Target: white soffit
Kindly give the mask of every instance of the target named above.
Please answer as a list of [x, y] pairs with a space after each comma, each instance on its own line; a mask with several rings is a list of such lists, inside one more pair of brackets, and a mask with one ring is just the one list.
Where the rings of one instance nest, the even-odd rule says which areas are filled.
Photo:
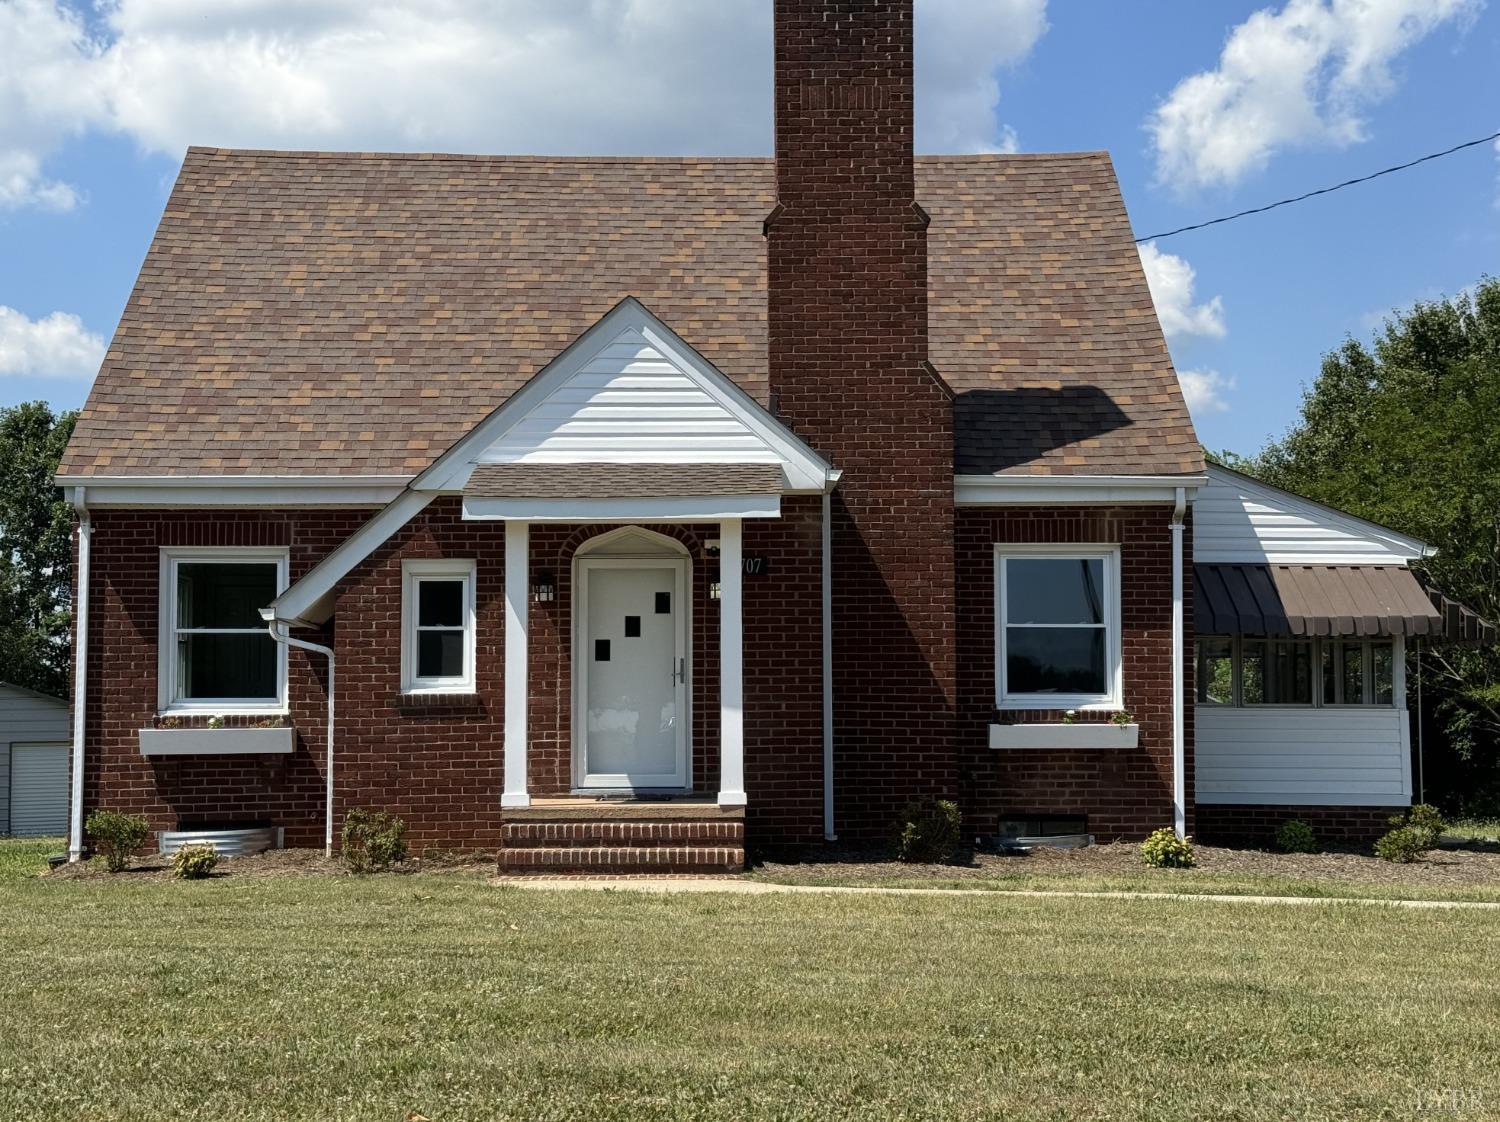
[[678, 463], [764, 463], [782, 466], [787, 490], [821, 492], [830, 481], [830, 466], [743, 391], [687, 345], [638, 301], [627, 297], [414, 481], [415, 490], [460, 490], [477, 464]]
[[955, 480], [955, 503], [960, 506], [1065, 505], [1175, 502], [1178, 488], [1185, 489], [1189, 497], [1204, 481], [1204, 476], [1046, 475], [1003, 474], [999, 475], [956, 475]]
[[1208, 484], [1198, 493], [1193, 504], [1194, 561], [1243, 564], [1404, 565], [1432, 552], [1422, 541], [1293, 494], [1216, 465], [1210, 465]]

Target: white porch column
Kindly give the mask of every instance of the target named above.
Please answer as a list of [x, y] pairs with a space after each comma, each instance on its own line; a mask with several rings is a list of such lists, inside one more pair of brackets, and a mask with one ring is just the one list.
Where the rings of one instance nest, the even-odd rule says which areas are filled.
[[529, 593], [529, 522], [506, 520], [504, 574], [505, 606], [504, 632], [505, 640], [504, 663], [504, 788], [501, 807], [526, 807], [530, 805], [527, 780], [528, 735], [528, 615]]
[[743, 628], [742, 595], [743, 582], [742, 523], [741, 519], [724, 519], [720, 525], [720, 617], [721, 741], [719, 806], [744, 806], [747, 800], [744, 784], [743, 689], [742, 648]]

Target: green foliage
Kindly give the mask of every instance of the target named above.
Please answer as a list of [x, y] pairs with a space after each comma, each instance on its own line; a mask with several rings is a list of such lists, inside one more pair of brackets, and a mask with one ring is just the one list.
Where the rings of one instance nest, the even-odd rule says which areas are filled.
[[341, 834], [341, 858], [350, 872], [361, 873], [384, 870], [406, 858], [405, 821], [387, 812], [355, 808], [347, 813]]
[[1401, 826], [1392, 830], [1377, 840], [1374, 847], [1376, 855], [1389, 862], [1406, 864], [1416, 861], [1427, 849], [1425, 832], [1409, 826]]
[[1284, 823], [1277, 831], [1275, 840], [1278, 849], [1286, 853], [1318, 853], [1321, 849], [1311, 826], [1303, 820], [1292, 819]]
[[126, 868], [133, 853], [143, 845], [149, 835], [149, 824], [144, 816], [126, 814], [118, 811], [98, 810], [91, 814], [85, 822], [85, 832], [94, 842], [94, 849], [104, 857], [107, 869], [111, 872], [119, 872]]
[[1196, 863], [1191, 838], [1178, 838], [1172, 828], [1162, 828], [1153, 832], [1141, 845], [1141, 854], [1144, 864], [1154, 867], [1190, 868]]
[[71, 585], [71, 509], [51, 481], [75, 423], [76, 411], [54, 415], [45, 402], [31, 402], [0, 409], [0, 680], [59, 697], [66, 694], [70, 653]]
[[[1255, 458], [1228, 463], [1278, 486], [1417, 536], [1439, 551], [1416, 567], [1436, 586], [1491, 620], [1500, 620], [1500, 279], [1486, 277], [1470, 293], [1455, 299], [1421, 303], [1390, 318], [1369, 347], [1350, 338], [1323, 359], [1321, 374], [1304, 393], [1299, 423]], [[1425, 645], [1420, 661], [1427, 704], [1441, 723], [1441, 737], [1428, 737], [1429, 791], [1437, 785], [1440, 799], [1468, 813], [1483, 813], [1480, 803], [1500, 796], [1500, 649]]]
[[1424, 842], [1423, 849], [1434, 848], [1438, 843], [1446, 826], [1446, 822], [1442, 814], [1434, 807], [1428, 804], [1415, 804], [1405, 814], [1392, 816], [1388, 820], [1389, 825], [1397, 829], [1405, 827], [1411, 829]]
[[214, 846], [210, 844], [181, 846], [173, 857], [172, 870], [175, 877], [182, 879], [200, 879], [207, 878], [218, 864], [219, 857]]
[[946, 861], [953, 857], [959, 847], [961, 836], [961, 813], [957, 804], [949, 800], [926, 796], [910, 802], [904, 809], [896, 825], [895, 856], [897, 860], [910, 863], [933, 863]]

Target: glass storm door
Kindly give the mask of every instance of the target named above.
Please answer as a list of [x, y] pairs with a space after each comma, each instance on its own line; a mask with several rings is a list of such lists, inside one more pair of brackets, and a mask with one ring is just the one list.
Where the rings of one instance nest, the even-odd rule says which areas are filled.
[[684, 789], [688, 784], [687, 747], [686, 559], [629, 559], [601, 558], [580, 560], [581, 595], [575, 688], [579, 691], [577, 708], [578, 752], [575, 761], [575, 782], [583, 789]]

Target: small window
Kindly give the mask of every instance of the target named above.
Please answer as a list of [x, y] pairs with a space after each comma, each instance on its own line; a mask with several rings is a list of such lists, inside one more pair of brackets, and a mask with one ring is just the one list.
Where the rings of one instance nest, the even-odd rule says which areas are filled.
[[1252, 637], [1203, 637], [1196, 641], [1196, 695], [1199, 705], [1304, 705], [1325, 707], [1358, 705], [1389, 706], [1396, 705], [1396, 650], [1393, 641], [1337, 640], [1276, 640]]
[[1197, 699], [1199, 703], [1213, 705], [1234, 705], [1233, 641], [1227, 638], [1203, 639], [1198, 645]]
[[256, 711], [285, 706], [286, 650], [271, 637], [259, 613], [286, 588], [286, 553], [285, 549], [169, 548], [162, 553], [161, 624], [159, 671], [159, 705], [162, 710]]
[[472, 692], [475, 688], [475, 567], [472, 561], [442, 560], [410, 560], [403, 564], [404, 600], [402, 690], [409, 693]]
[[996, 580], [998, 705], [1003, 708], [1117, 707], [1120, 695], [1119, 591], [1117, 578], [1118, 552], [1114, 547], [1033, 547], [997, 546]]

